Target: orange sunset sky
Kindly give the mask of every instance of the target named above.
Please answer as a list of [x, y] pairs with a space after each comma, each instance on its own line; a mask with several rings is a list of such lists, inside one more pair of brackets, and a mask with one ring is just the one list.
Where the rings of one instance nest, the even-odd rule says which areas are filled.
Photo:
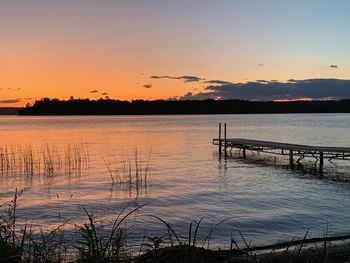
[[[65, 0], [59, 1], [29, 0], [0, 0], [0, 107], [23, 106], [43, 97], [67, 99], [71, 96], [94, 99], [106, 97], [123, 100], [180, 98], [189, 92], [193, 95], [206, 92], [207, 80], [218, 80], [234, 83], [253, 82], [257, 80], [276, 80], [283, 83], [291, 79], [350, 79], [350, 1], [296, 0], [267, 1], [253, 0], [209, 1], [204, 0], [182, 1], [121, 1]], [[196, 76], [198, 81], [188, 81], [180, 76]]]

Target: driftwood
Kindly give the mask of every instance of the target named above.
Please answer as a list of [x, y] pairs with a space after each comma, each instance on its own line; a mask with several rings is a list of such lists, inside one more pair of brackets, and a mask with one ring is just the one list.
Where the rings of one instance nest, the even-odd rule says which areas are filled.
[[237, 250], [246, 252], [249, 251], [269, 250], [272, 249], [279, 249], [288, 247], [293, 246], [305, 244], [316, 243], [334, 241], [342, 241], [350, 239], [350, 233], [349, 235], [333, 236], [329, 237], [317, 238], [312, 238], [299, 240], [295, 240], [277, 243], [271, 245], [257, 246], [253, 247], [249, 247], [242, 249], [233, 249], [233, 251]]

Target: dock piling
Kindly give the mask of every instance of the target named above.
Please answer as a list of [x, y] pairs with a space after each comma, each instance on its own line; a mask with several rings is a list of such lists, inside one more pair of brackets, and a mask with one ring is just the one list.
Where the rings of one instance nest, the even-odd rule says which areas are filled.
[[227, 142], [227, 138], [226, 127], [226, 123], [224, 123], [224, 150], [226, 155]]
[[293, 150], [290, 150], [289, 153], [289, 160], [290, 168], [293, 169], [294, 167], [293, 152]]
[[320, 174], [322, 174], [323, 166], [323, 152], [322, 151], [319, 153], [320, 157], [320, 162], [319, 166]]
[[222, 148], [221, 141], [221, 123], [219, 123], [219, 152], [220, 156], [222, 152], [221, 146]]

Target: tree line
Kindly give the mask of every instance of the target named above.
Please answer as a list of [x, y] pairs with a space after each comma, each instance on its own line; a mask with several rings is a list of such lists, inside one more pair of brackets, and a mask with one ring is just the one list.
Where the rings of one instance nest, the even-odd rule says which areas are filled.
[[100, 99], [96, 100], [84, 99], [76, 99], [62, 100], [56, 99], [45, 98], [35, 101], [34, 105], [28, 105], [19, 111], [19, 115], [140, 115], [163, 114], [251, 114], [258, 113], [262, 114], [267, 113], [350, 113], [350, 100], [328, 101], [291, 101], [285, 102], [263, 101], [227, 100], [154, 100], [142, 100], [124, 101], [108, 99]]

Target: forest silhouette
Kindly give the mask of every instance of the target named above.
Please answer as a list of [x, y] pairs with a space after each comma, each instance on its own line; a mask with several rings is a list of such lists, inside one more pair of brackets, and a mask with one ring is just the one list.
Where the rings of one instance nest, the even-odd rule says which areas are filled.
[[330, 101], [294, 101], [284, 102], [262, 101], [228, 100], [153, 100], [142, 100], [124, 101], [108, 99], [100, 99], [96, 100], [84, 99], [74, 99], [64, 100], [44, 98], [36, 101], [33, 105], [29, 105], [19, 111], [19, 115], [140, 115], [163, 114], [228, 114], [281, 113], [350, 113], [350, 100]]

